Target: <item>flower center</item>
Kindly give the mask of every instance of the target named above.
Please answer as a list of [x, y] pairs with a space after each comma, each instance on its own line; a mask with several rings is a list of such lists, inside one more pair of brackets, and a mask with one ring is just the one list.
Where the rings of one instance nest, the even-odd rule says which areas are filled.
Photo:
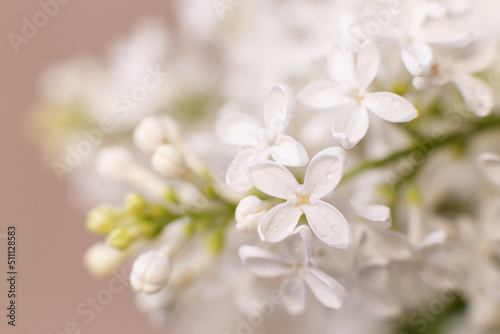
[[299, 197], [298, 205], [310, 204], [309, 203], [309, 195], [301, 195], [297, 196]]

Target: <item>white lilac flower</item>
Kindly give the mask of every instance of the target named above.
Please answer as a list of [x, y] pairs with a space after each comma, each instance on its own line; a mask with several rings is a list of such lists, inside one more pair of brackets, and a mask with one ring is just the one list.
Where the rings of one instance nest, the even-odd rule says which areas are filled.
[[446, 233], [442, 230], [436, 230], [426, 236], [417, 244], [413, 246], [413, 256], [409, 259], [409, 263], [422, 280], [424, 282], [431, 287], [439, 290], [447, 288], [452, 288], [457, 282], [458, 277], [456, 272], [452, 270], [451, 265], [444, 260], [444, 257], [447, 253], [447, 247], [445, 243], [446, 239]]
[[346, 283], [346, 287], [349, 291], [351, 296], [356, 299], [372, 314], [381, 318], [391, 318], [401, 313], [401, 307], [396, 298], [389, 293], [385, 287], [389, 274], [387, 264], [373, 261], [358, 265], [357, 256], [352, 267], [347, 275]]
[[413, 86], [417, 89], [427, 89], [443, 85], [450, 82], [454, 84], [460, 92], [469, 108], [478, 116], [487, 116], [491, 111], [493, 107], [493, 99], [491, 88], [482, 80], [472, 74], [482, 71], [491, 64], [496, 56], [495, 43], [488, 41], [479, 41], [464, 48], [454, 49], [443, 49], [435, 53], [434, 62], [429, 73], [423, 77], [415, 77], [413, 80]]
[[268, 96], [264, 106], [264, 113], [265, 127], [260, 126], [255, 120], [245, 114], [236, 112], [223, 116], [217, 124], [216, 129], [218, 135], [221, 140], [228, 144], [245, 148], [233, 161], [228, 169], [226, 180], [228, 185], [236, 192], [246, 192], [253, 186], [247, 174], [247, 167], [250, 162], [261, 159], [266, 159], [271, 155], [275, 161], [284, 165], [296, 167], [305, 165], [308, 160], [307, 152], [301, 144], [289, 136], [284, 134], [292, 116], [294, 105], [294, 96], [290, 88], [284, 85], [278, 85], [273, 88]]
[[390, 210], [388, 207], [381, 205], [369, 205], [357, 211], [359, 215], [369, 221], [369, 223], [361, 223], [353, 224], [353, 228], [357, 235], [356, 240], [361, 243], [365, 236], [365, 234], [375, 247], [374, 251], [378, 253], [386, 259], [398, 260], [402, 260], [410, 258], [412, 254], [412, 249], [409, 244], [407, 238], [400, 232], [388, 229], [391, 225], [391, 215]]
[[401, 48], [401, 59], [410, 74], [414, 76], [423, 76], [427, 74], [431, 67], [433, 58], [433, 52], [430, 45], [447, 46], [461, 46], [468, 42], [471, 34], [456, 23], [450, 20], [444, 20], [428, 21], [429, 7], [428, 1], [424, 0], [407, 0], [402, 3], [399, 13], [395, 17], [395, 23], [381, 28], [379, 34], [375, 35], [375, 40], [396, 42], [400, 44]]
[[273, 253], [258, 247], [247, 245], [240, 246], [239, 253], [240, 257], [251, 272], [260, 277], [284, 277], [281, 288], [284, 298], [285, 306], [288, 312], [292, 314], [299, 314], [303, 312], [306, 306], [306, 285], [308, 286], [316, 298], [325, 306], [329, 308], [336, 309], [340, 308], [347, 293], [343, 286], [333, 278], [317, 268], [311, 261], [311, 235], [309, 227], [305, 225], [301, 225], [287, 238], [283, 241], [282, 246], [284, 257], [277, 256]]
[[407, 122], [417, 117], [418, 113], [411, 103], [401, 96], [390, 92], [382, 92], [368, 93], [367, 88], [376, 77], [381, 61], [381, 56], [374, 44], [366, 41], [361, 47], [357, 55], [339, 46], [335, 46], [329, 56], [328, 61], [329, 76], [333, 82], [318, 82], [308, 85], [299, 92], [297, 98], [304, 107], [313, 111], [337, 110], [338, 114], [333, 123], [332, 131], [335, 138], [341, 143], [344, 148], [353, 148], [365, 135], [369, 126], [369, 119], [368, 110], [384, 120], [395, 123]]
[[320, 240], [330, 246], [341, 249], [347, 249], [352, 241], [350, 229], [347, 221], [341, 213], [333, 206], [321, 200], [321, 198], [333, 191], [341, 179], [346, 167], [346, 153], [341, 147], [332, 147], [319, 152], [311, 161], [305, 173], [304, 184], [300, 185], [290, 171], [276, 162], [266, 161], [255, 162], [248, 167], [251, 179], [256, 188], [269, 195], [286, 200], [286, 202], [276, 205], [266, 213], [259, 225], [258, 232], [263, 241], [274, 243], [284, 240], [294, 229], [302, 215], [306, 215], [309, 225]]

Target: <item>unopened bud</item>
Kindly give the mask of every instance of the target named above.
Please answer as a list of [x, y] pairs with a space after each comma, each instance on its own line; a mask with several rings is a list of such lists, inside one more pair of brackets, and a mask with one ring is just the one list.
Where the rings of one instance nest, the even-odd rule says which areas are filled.
[[84, 262], [86, 266], [90, 272], [97, 276], [104, 276], [112, 273], [113, 271], [118, 269], [121, 265], [126, 256], [127, 253], [123, 251], [113, 247], [101, 242], [93, 245], [87, 251], [84, 256]]
[[164, 116], [159, 117], [157, 116], [149, 116], [142, 120], [140, 124], [136, 128], [134, 132], [134, 141], [139, 149], [146, 153], [153, 154], [157, 147], [163, 144], [174, 143], [178, 141], [180, 137], [180, 131], [177, 123], [171, 118]]
[[110, 232], [115, 226], [115, 218], [116, 220], [115, 212], [113, 208], [108, 206], [101, 206], [91, 210], [88, 214], [86, 223], [86, 227], [91, 231], [95, 233], [106, 234]]
[[136, 291], [141, 291], [147, 293], [155, 293], [162, 289], [167, 283], [169, 279], [171, 271], [171, 265], [170, 260], [165, 253], [157, 250], [152, 250], [143, 254], [137, 258], [133, 265], [130, 279], [131, 285]]
[[236, 224], [236, 228], [241, 231], [246, 232], [253, 232], [257, 231], [257, 229], [263, 217], [267, 211], [264, 204], [262, 200], [255, 196], [251, 195], [244, 198], [240, 201], [237, 207], [235, 212]]
[[154, 170], [164, 177], [168, 179], [174, 179], [180, 177], [184, 171], [186, 167], [185, 160], [181, 153], [172, 145], [165, 144], [158, 147], [155, 151], [155, 153], [152, 158], [152, 166]]

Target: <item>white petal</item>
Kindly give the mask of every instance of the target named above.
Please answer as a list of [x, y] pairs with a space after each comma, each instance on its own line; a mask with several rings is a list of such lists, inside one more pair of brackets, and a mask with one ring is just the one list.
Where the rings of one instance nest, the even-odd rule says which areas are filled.
[[363, 304], [367, 309], [375, 315], [382, 318], [388, 318], [396, 316], [402, 311], [402, 309], [398, 302], [396, 298], [392, 296], [385, 291], [371, 286], [364, 286], [360, 288], [362, 292]]
[[369, 205], [358, 211], [358, 214], [368, 220], [379, 223], [376, 227], [383, 228], [389, 228], [391, 224], [391, 212], [389, 207], [381, 205]]
[[304, 312], [306, 305], [307, 297], [305, 284], [303, 280], [295, 276], [291, 276], [284, 279], [280, 289], [282, 291], [284, 298], [284, 305], [288, 313], [292, 315], [298, 315]]
[[246, 114], [237, 112], [225, 115], [216, 123], [216, 132], [220, 140], [228, 144], [238, 146], [249, 145], [253, 145], [256, 139], [263, 129], [255, 120]]
[[283, 136], [278, 144], [275, 145], [270, 148], [270, 152], [272, 156], [275, 161], [286, 166], [290, 166], [295, 167], [304, 166], [310, 160], [305, 149], [298, 141], [289, 136]]
[[341, 147], [332, 147], [321, 151], [314, 156], [309, 165], [306, 171], [304, 181], [304, 186], [307, 192], [310, 196], [311, 200], [318, 199], [333, 191], [340, 181], [345, 171], [347, 160], [346, 152]]
[[353, 103], [339, 114], [334, 121], [332, 128], [333, 135], [341, 144], [344, 148], [349, 149], [355, 146], [365, 135], [368, 129], [369, 121], [368, 114], [365, 107]]
[[423, 76], [428, 73], [432, 63], [433, 57], [432, 51], [428, 45], [424, 43], [415, 41], [410, 45], [404, 45], [401, 49], [401, 57], [404, 64], [409, 73], [414, 76]]
[[490, 153], [484, 153], [479, 156], [478, 161], [478, 165], [485, 178], [494, 184], [500, 187], [500, 156]]
[[445, 84], [449, 81], [448, 80], [441, 78], [437, 76], [428, 75], [424, 77], [414, 77], [412, 81], [413, 87], [418, 90], [426, 90], [441, 86]]
[[297, 95], [297, 100], [301, 106], [310, 111], [323, 111], [333, 109], [333, 110], [344, 107], [350, 100], [350, 98], [346, 96], [340, 86], [331, 82], [317, 82], [308, 85], [301, 90]]
[[358, 274], [360, 281], [367, 285], [374, 286], [383, 286], [387, 281], [389, 274], [388, 269], [386, 265], [378, 264], [368, 264], [360, 267]]
[[301, 225], [294, 230], [282, 243], [282, 248], [283, 252], [287, 258], [296, 262], [304, 263], [308, 263], [311, 250], [311, 233], [310, 228], [306, 225]]
[[409, 258], [412, 254], [410, 245], [403, 234], [395, 231], [376, 228], [368, 228], [367, 231], [371, 239], [376, 246], [376, 249], [385, 257], [389, 259], [401, 260]]
[[307, 284], [317, 299], [325, 306], [333, 309], [337, 309], [341, 307], [346, 296], [347, 292], [343, 286], [334, 279], [323, 272], [313, 267], [309, 267], [309, 272], [307, 276], [306, 274], [305, 280]]
[[381, 57], [380, 53], [377, 48], [373, 42], [368, 41], [363, 44], [360, 49], [358, 54], [356, 68], [357, 75], [359, 87], [359, 92], [364, 93], [366, 89], [375, 78], [378, 72], [379, 67], [381, 62]]
[[465, 74], [456, 75], [453, 81], [468, 106], [477, 116], [484, 117], [490, 114], [493, 107], [493, 96], [491, 90], [484, 81], [471, 75]]
[[356, 78], [355, 55], [351, 52], [347, 50], [339, 45], [335, 45], [332, 49], [328, 57], [328, 72], [331, 78], [334, 82], [339, 84], [343, 89], [346, 85], [349, 87], [357, 87], [358, 85]]
[[332, 247], [347, 250], [352, 242], [351, 232], [347, 221], [345, 218], [336, 208], [329, 204], [322, 201], [317, 201], [310, 205], [306, 205], [302, 207], [309, 223], [309, 225], [321, 241]]
[[254, 186], [248, 174], [247, 168], [249, 163], [253, 161], [259, 157], [258, 151], [253, 148], [248, 148], [238, 154], [232, 162], [229, 167], [227, 171], [226, 178], [226, 182], [231, 189], [236, 192], [241, 193], [245, 192], [249, 190]]
[[419, 243], [418, 248], [421, 249], [430, 247], [443, 244], [446, 240], [446, 234], [444, 230], [436, 230], [429, 234]]
[[467, 46], [457, 51], [458, 55], [458, 58], [455, 64], [457, 70], [464, 73], [475, 73], [479, 72], [483, 70], [491, 64], [495, 59], [497, 55], [497, 45], [495, 41], [491, 40], [481, 40]]
[[283, 259], [268, 251], [254, 246], [244, 245], [239, 248], [238, 253], [242, 261], [255, 275], [263, 277], [275, 277], [287, 275], [291, 273], [291, 270], [287, 263]]
[[428, 10], [427, 1], [419, 0], [406, 0], [402, 5], [401, 10], [398, 17], [399, 24], [404, 31], [408, 35], [412, 35], [421, 27], [425, 20], [427, 16]]
[[294, 94], [290, 87], [280, 84], [274, 87], [268, 95], [264, 107], [264, 116], [266, 127], [276, 134], [283, 134], [285, 131], [289, 123], [293, 113], [294, 105]]
[[471, 37], [471, 33], [453, 24], [448, 21], [438, 21], [427, 24], [419, 29], [416, 39], [429, 43], [433, 44], [446, 45], [462, 45], [468, 41]]
[[434, 288], [439, 290], [448, 288], [455, 282], [459, 279], [457, 273], [439, 265], [431, 264], [425, 264], [420, 268], [419, 272], [423, 281], [430, 286]]
[[410, 102], [401, 96], [393, 93], [385, 92], [379, 92], [375, 93], [371, 93], [365, 96], [362, 102], [365, 107], [379, 117], [390, 122], [396, 123], [405, 122], [412, 120], [418, 116], [418, 112]]
[[276, 243], [283, 240], [292, 233], [299, 220], [300, 217], [303, 213], [300, 208], [288, 202], [277, 205], [267, 212], [260, 224], [258, 230], [261, 240], [270, 243]]
[[299, 185], [297, 181], [290, 171], [277, 162], [269, 161], [257, 161], [249, 164], [249, 170], [250, 178], [255, 186], [256, 188], [269, 195], [283, 199], [291, 199], [295, 198], [295, 194], [300, 190]]

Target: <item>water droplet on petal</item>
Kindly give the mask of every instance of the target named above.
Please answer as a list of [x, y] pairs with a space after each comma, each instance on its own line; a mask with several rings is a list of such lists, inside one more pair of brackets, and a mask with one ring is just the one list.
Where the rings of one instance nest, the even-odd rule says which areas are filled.
[[326, 175], [327, 179], [332, 179], [333, 177], [333, 173], [331, 172], [327, 172]]

